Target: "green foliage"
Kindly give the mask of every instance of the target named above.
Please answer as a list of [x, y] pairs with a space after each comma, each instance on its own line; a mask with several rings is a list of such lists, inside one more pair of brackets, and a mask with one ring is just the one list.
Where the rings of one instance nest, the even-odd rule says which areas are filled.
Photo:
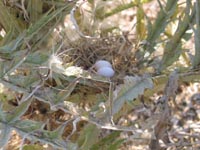
[[[129, 3], [121, 3], [115, 5], [115, 1], [111, 0], [113, 5], [112, 7], [107, 1], [99, 0], [100, 1], [88, 0], [87, 7], [76, 1], [70, 2], [62, 0], [58, 1], [52, 0], [26, 0], [19, 2], [20, 1], [10, 2], [0, 1], [0, 29], [7, 34], [0, 36], [0, 83], [4, 86], [1, 94], [0, 125], [0, 147], [5, 147], [12, 135], [12, 130], [17, 131], [23, 139], [28, 139], [33, 142], [29, 145], [24, 145], [22, 149], [42, 149], [42, 146], [33, 143], [38, 141], [42, 144], [50, 144], [54, 149], [85, 150], [118, 150], [125, 140], [121, 136], [121, 132], [127, 131], [136, 132], [136, 129], [129, 128], [127, 123], [125, 126], [116, 125], [115, 121], [120, 119], [123, 109], [129, 110], [126, 104], [142, 96], [149, 97], [161, 90], [167, 80], [169, 70], [180, 66], [178, 59], [182, 56], [187, 60], [187, 68], [182, 67], [180, 71], [180, 81], [192, 81], [194, 77], [199, 80], [199, 75], [188, 75], [186, 78], [182, 73], [187, 72], [191, 67], [198, 68], [200, 61], [200, 20], [199, 1], [192, 3], [188, 0], [184, 6], [180, 5], [178, 0], [165, 0], [165, 3], [158, 0], [159, 8], [157, 15], [155, 19], [149, 18], [145, 11], [144, 5], [153, 0], [134, 0]], [[118, 26], [111, 27], [107, 25], [107, 28], [100, 31], [102, 23], [115, 15], [119, 15], [130, 8], [135, 10], [135, 20], [137, 20], [135, 28], [136, 35], [134, 40], [143, 43], [131, 43], [135, 49], [126, 48], [129, 43], [126, 35], [122, 34]], [[112, 79], [105, 78], [97, 75], [93, 69], [93, 64], [96, 60], [105, 58], [113, 61], [112, 63], [117, 66], [113, 69], [124, 68], [133, 63], [135, 64], [128, 70], [116, 71], [116, 76]], [[194, 33], [195, 53], [192, 60], [188, 59], [183, 46], [185, 41], [191, 39]], [[116, 45], [108, 46], [112, 41], [106, 37], [119, 34], [115, 40], [119, 44], [122, 38], [125, 41], [120, 48], [116, 49], [118, 59], [114, 60], [114, 52], [110, 50]], [[35, 108], [35, 102], [41, 102], [47, 104], [49, 107], [43, 115], [39, 107]], [[105, 56], [100, 54], [95, 51], [100, 49], [109, 51], [109, 56]], [[69, 28], [65, 27], [66, 17], [71, 17], [72, 22]], [[9, 101], [16, 101], [16, 106], [7, 107]], [[41, 119], [39, 115], [48, 116], [48, 119]], [[134, 61], [129, 60], [129, 52], [132, 57]], [[124, 54], [118, 52], [119, 49], [123, 50]], [[82, 53], [92, 53], [89, 56]], [[128, 49], [127, 56], [125, 56], [125, 51]], [[193, 34], [187, 32], [192, 29]], [[65, 114], [60, 116], [59, 111], [63, 113]], [[138, 71], [132, 72], [136, 67]], [[176, 28], [173, 32], [170, 28]], [[69, 37], [65, 35], [73, 33]], [[104, 133], [105, 129], [110, 131]], [[92, 49], [92, 52], [85, 51]], [[121, 63], [121, 67], [116, 65]], [[148, 73], [150, 77], [145, 77]], [[81, 125], [82, 121], [86, 124]], [[78, 52], [74, 50], [78, 48]]]
[[13, 14], [9, 11], [8, 7], [6, 7], [3, 3], [3, 1], [0, 1], [0, 10], [1, 8], [0, 17], [1, 18], [0, 21], [6, 32], [12, 31], [12, 35], [13, 37], [17, 37], [17, 36], [22, 30], [19, 24], [19, 22], [14, 15], [15, 14]]
[[16, 122], [20, 121], [20, 117], [24, 114], [28, 107], [29, 107], [31, 100], [27, 100], [29, 101], [24, 102], [18, 107], [10, 114], [7, 114], [2, 111], [1, 112], [0, 117], [1, 115], [0, 121], [1, 127], [0, 142], [0, 146], [3, 147], [8, 141], [9, 140], [12, 129], [12, 127], [13, 127], [18, 123]]
[[39, 20], [42, 14], [42, 8], [44, 4], [42, 1], [38, 0], [31, 0], [29, 1], [28, 2], [27, 14], [28, 13], [30, 14], [30, 18], [29, 18], [31, 23], [33, 23]]
[[114, 96], [113, 110], [113, 114], [117, 113], [121, 108], [126, 101], [131, 101], [136, 98], [140, 95], [142, 95], [145, 89], [149, 88], [153, 88], [153, 83], [151, 79], [150, 78], [140, 77], [125, 77], [124, 82], [124, 84], [118, 86], [115, 91], [114, 94], [116, 94], [115, 98]]
[[154, 51], [154, 46], [156, 45], [157, 41], [160, 36], [164, 31], [167, 25], [170, 21], [170, 16], [171, 18], [174, 13], [177, 7], [177, 4], [178, 0], [167, 0], [166, 6], [164, 8], [161, 3], [160, 6], [160, 12], [159, 10], [158, 15], [155, 21], [152, 26], [148, 26], [151, 28], [148, 28], [148, 32], [147, 37], [146, 39], [149, 44], [150, 42], [150, 48], [147, 48], [145, 49], [151, 53]]
[[88, 124], [82, 131], [80, 134], [80, 136], [78, 140], [78, 144], [80, 145], [80, 150], [90, 149], [94, 143], [95, 144], [98, 140], [99, 134], [100, 133], [98, 128], [94, 125], [92, 124]]
[[139, 2], [137, 10], [137, 22], [136, 29], [138, 38], [142, 40], [143, 39], [144, 39], [146, 33], [145, 24], [145, 13], [142, 7], [142, 3], [141, 5], [140, 2]]
[[160, 67], [161, 69], [159, 70], [162, 70], [169, 66], [170, 65], [178, 59], [182, 52], [182, 44], [181, 40], [185, 34], [186, 32], [190, 27], [189, 27], [194, 18], [195, 13], [195, 9], [193, 8], [188, 8], [191, 6], [187, 5], [186, 9], [185, 7], [185, 12], [186, 14], [189, 10], [190, 14], [189, 15], [185, 15], [182, 22], [182, 20], [179, 20], [178, 28], [177, 29], [174, 34], [174, 35], [170, 40], [170, 41], [166, 43], [166, 45], [164, 49], [164, 55], [163, 53], [162, 63]]
[[23, 148], [23, 150], [44, 150], [44, 148], [42, 146], [38, 145], [32, 145], [28, 144], [30, 145], [25, 145]]
[[1, 47], [0, 46], [0, 51], [3, 53], [11, 53], [17, 49], [22, 43], [22, 41], [25, 36], [26, 35], [22, 34], [19, 36], [18, 37], [7, 44]]
[[124, 10], [126, 10], [135, 6], [136, 6], [136, 3], [134, 2], [130, 2], [132, 3], [121, 5], [120, 5], [109, 12], [106, 12], [104, 16], [104, 17], [108, 17], [118, 13]]
[[109, 150], [117, 150], [119, 146], [123, 143], [124, 139], [116, 139], [119, 137], [120, 133], [121, 132], [113, 132], [111, 133], [107, 136], [103, 138], [91, 147], [90, 150], [100, 150], [104, 149]]
[[61, 136], [63, 132], [65, 125], [62, 125], [53, 131], [48, 131], [43, 129], [45, 124], [39, 122], [28, 120], [23, 120], [19, 118], [27, 111], [27, 110], [29, 106], [32, 99], [31, 99], [29, 100], [28, 100], [19, 105], [13, 112], [9, 114], [7, 113], [1, 112], [1, 116], [2, 116], [0, 121], [1, 125], [1, 132], [0, 136], [2, 137], [0, 141], [1, 147], [3, 147], [8, 141], [10, 137], [11, 131], [14, 129], [21, 134], [21, 136], [25, 138], [28, 136], [28, 138], [29, 138], [36, 141], [38, 140], [45, 143], [48, 143], [53, 146], [59, 148], [66, 148], [73, 149], [77, 146], [74, 144], [69, 142], [67, 143], [63, 140], [62, 140]]
[[193, 28], [195, 39], [194, 37], [195, 41], [195, 54], [194, 59], [192, 63], [193, 63], [193, 67], [195, 68], [198, 67], [199, 63], [200, 65], [200, 58], [199, 60], [200, 52], [200, 9], [199, 11], [200, 2], [197, 0], [195, 4], [193, 9], [195, 9], [196, 14], [195, 18], [196, 28]]

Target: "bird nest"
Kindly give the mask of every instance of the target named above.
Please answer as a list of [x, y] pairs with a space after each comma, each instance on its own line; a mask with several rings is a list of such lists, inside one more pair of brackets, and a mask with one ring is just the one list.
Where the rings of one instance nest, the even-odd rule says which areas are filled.
[[62, 47], [62, 52], [63, 50], [61, 57], [64, 63], [70, 64], [74, 66], [78, 66], [87, 71], [91, 71], [90, 70], [98, 60], [105, 60], [111, 63], [113, 68], [115, 72], [113, 79], [114, 80], [122, 79], [124, 76], [129, 75], [133, 75], [138, 72], [137, 67], [137, 61], [135, 58], [135, 52], [136, 50], [133, 44], [126, 38], [122, 35], [114, 35], [116, 36], [111, 36], [103, 38], [86, 39], [84, 38], [80, 39], [77, 41], [71, 42]]

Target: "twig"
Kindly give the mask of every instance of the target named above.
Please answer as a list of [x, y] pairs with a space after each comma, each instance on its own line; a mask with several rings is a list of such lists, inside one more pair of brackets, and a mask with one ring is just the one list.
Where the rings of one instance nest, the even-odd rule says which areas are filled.
[[99, 39], [97, 37], [93, 37], [85, 35], [81, 32], [76, 20], [74, 16], [74, 14], [76, 10], [80, 5], [84, 3], [85, 2], [79, 3], [77, 2], [75, 6], [74, 6], [70, 12], [70, 18], [77, 32], [81, 37], [89, 39]]

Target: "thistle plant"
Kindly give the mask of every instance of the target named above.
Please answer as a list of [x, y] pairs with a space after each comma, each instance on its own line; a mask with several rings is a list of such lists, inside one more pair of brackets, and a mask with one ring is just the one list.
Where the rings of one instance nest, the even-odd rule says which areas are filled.
[[[21, 138], [21, 143], [17, 148], [22, 149], [41, 149], [46, 144], [53, 149], [82, 150], [97, 150], [103, 149], [114, 150], [119, 149], [131, 139], [148, 139], [150, 149], [161, 149], [160, 140], [168, 144], [158, 130], [166, 136], [167, 131], [161, 127], [166, 127], [170, 118], [170, 109], [172, 109], [168, 103], [171, 97], [175, 98], [175, 94], [179, 84], [185, 82], [194, 82], [200, 79], [198, 72], [199, 60], [199, 0], [193, 1], [186, 0], [182, 4], [177, 0], [142, 0], [132, 0], [131, 2], [95, 0], [84, 1], [80, 0], [69, 1], [61, 0], [22, 0], [12, 1], [0, 0], [0, 81], [1, 85], [0, 102], [0, 147], [8, 149], [13, 131], [17, 132]], [[158, 118], [148, 117], [155, 122], [147, 122], [148, 127], [143, 123], [132, 122], [125, 119], [133, 109], [142, 106], [145, 110], [151, 108], [146, 106], [146, 102], [153, 104], [150, 97], [163, 90], [163, 96], [159, 99], [164, 103], [162, 113]], [[122, 31], [119, 24], [111, 26], [107, 25], [115, 16], [131, 9], [135, 11], [132, 19], [137, 21], [133, 28], [135, 35], [133, 39], [129, 39], [130, 34]], [[150, 18], [143, 7], [152, 2], [159, 6], [155, 18]], [[109, 66], [104, 66], [109, 73], [93, 69], [97, 60], [104, 60]], [[193, 54], [184, 48], [185, 42], [194, 37], [195, 50]], [[132, 134], [130, 138], [122, 135]], [[185, 63], [179, 62], [182, 57]], [[165, 117], [169, 118], [162, 122]]]

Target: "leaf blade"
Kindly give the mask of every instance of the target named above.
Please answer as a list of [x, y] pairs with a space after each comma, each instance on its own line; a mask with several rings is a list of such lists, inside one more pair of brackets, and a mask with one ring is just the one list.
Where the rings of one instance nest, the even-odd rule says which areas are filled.
[[115, 98], [113, 104], [113, 111], [112, 113], [114, 114], [118, 112], [126, 101], [130, 101], [136, 98], [140, 95], [143, 94], [145, 89], [148, 88], [153, 88], [153, 82], [150, 78], [138, 77], [130, 77], [128, 75], [126, 79], [125, 77], [125, 83], [117, 87], [119, 88], [114, 91]]

